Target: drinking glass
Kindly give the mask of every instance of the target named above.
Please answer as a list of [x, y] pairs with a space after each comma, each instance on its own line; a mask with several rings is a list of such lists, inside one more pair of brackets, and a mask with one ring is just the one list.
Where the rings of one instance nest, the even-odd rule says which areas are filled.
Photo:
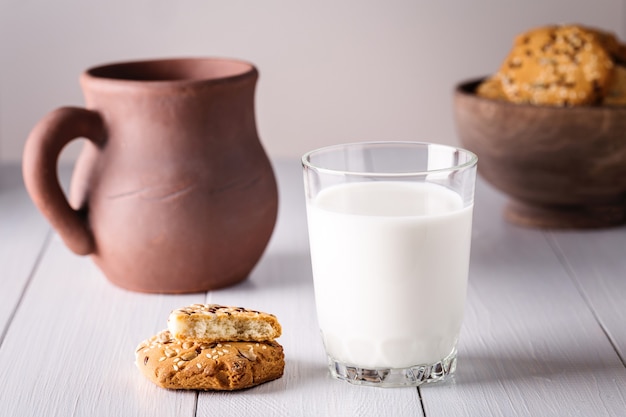
[[413, 386], [441, 380], [455, 372], [457, 343], [462, 323], [467, 287], [477, 157], [469, 151], [445, 145], [415, 142], [368, 142], [336, 145], [308, 152], [302, 157], [310, 247], [318, 321], [332, 376], [356, 384], [379, 386]]

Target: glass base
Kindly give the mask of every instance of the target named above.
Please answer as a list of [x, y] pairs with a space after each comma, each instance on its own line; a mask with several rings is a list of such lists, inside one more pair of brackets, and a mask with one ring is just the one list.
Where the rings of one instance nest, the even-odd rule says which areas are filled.
[[382, 387], [399, 387], [418, 386], [426, 383], [430, 383], [444, 380], [455, 372], [456, 368], [456, 348], [447, 357], [435, 363], [426, 365], [417, 365], [406, 368], [383, 368], [367, 369], [345, 364], [338, 361], [329, 356], [328, 360], [330, 372], [333, 377], [353, 384]]

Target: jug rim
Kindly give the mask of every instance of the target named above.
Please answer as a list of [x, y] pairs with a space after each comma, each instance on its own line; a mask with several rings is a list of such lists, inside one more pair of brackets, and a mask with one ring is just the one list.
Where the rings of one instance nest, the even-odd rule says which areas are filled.
[[94, 66], [87, 69], [81, 74], [81, 81], [114, 84], [145, 86], [183, 86], [193, 84], [213, 84], [234, 81], [251, 77], [256, 78], [258, 72], [254, 64], [247, 61], [232, 58], [214, 57], [172, 57], [170, 58], [162, 58], [120, 61], [107, 63]]

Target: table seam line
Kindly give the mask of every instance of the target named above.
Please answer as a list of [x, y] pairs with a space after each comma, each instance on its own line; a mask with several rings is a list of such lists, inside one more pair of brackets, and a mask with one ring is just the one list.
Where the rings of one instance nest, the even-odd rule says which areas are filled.
[[1, 348], [11, 327], [15, 317], [22, 303], [36, 273], [40, 265], [42, 259], [46, 251], [50, 244], [53, 233], [50, 227], [46, 233], [46, 234], [38, 254], [35, 260], [17, 300], [8, 318], [7, 323], [0, 336], [0, 348]]
[[592, 304], [580, 285], [577, 279], [577, 275], [552, 233], [550, 231], [543, 233], [549, 245], [555, 254], [559, 262], [564, 269], [567, 275], [573, 283], [576, 290], [582, 298], [584, 303], [589, 309], [594, 319], [598, 324], [603, 333], [609, 342], [612, 348], [623, 366], [626, 368], [626, 360], [620, 353], [615, 342], [595, 310]]
[[420, 403], [420, 405], [422, 409], [422, 413], [423, 417], [427, 417], [424, 403], [420, 387], [416, 387]]

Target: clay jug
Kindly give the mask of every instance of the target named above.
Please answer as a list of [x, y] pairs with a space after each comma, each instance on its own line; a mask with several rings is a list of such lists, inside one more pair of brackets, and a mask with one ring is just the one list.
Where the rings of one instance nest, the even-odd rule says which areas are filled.
[[[65, 107], [48, 114], [35, 126], [26, 142], [23, 161], [23, 173], [26, 187], [34, 202], [71, 250], [77, 254], [89, 255], [112, 283], [128, 289], [143, 292], [180, 293], [204, 291], [232, 285], [245, 279], [259, 260], [271, 236], [276, 220], [278, 203], [276, 182], [270, 163], [257, 134], [254, 106], [254, 94], [258, 73], [254, 66], [242, 61], [206, 58], [192, 58], [128, 62], [100, 66], [85, 71], [80, 78], [87, 108]], [[62, 191], [56, 173], [58, 156], [64, 145], [77, 138], [87, 138], [74, 169], [68, 200]]]

